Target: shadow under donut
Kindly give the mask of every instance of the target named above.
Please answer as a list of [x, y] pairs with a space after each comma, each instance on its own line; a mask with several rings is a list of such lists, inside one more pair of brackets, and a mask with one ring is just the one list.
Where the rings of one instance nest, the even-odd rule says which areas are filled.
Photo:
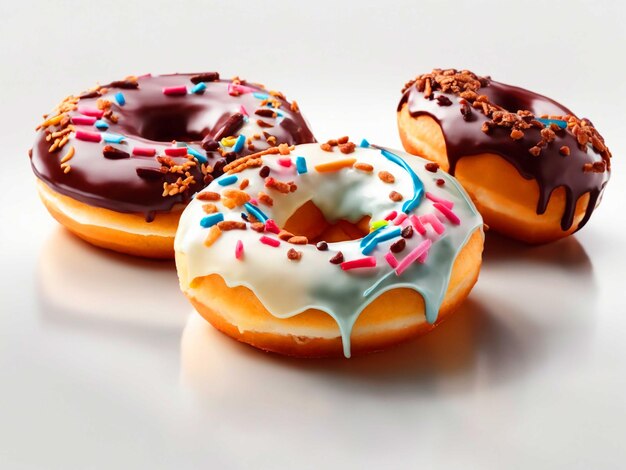
[[60, 226], [51, 235], [44, 245], [39, 260], [37, 272], [40, 313], [43, 320], [60, 324], [131, 336], [141, 335], [154, 336], [177, 336], [184, 324], [188, 304], [180, 292], [173, 262], [150, 260], [128, 256], [94, 247], [74, 236]]
[[181, 351], [181, 380], [183, 387], [197, 394], [205, 403], [244, 403], [260, 394], [272, 400], [288, 400], [296, 387], [303, 387], [302, 393], [309, 394], [305, 387], [355, 389], [359, 394], [381, 393], [394, 395], [415, 394], [465, 393], [479, 386], [496, 387], [503, 383], [521, 379], [559, 361], [576, 359], [576, 351], [583, 352], [594, 322], [593, 313], [597, 294], [591, 262], [580, 244], [573, 237], [541, 247], [529, 247], [501, 238], [487, 248], [480, 280], [465, 304], [449, 319], [432, 332], [415, 340], [383, 352], [350, 359], [299, 360], [262, 352], [222, 335], [194, 311], [190, 316], [182, 336]]

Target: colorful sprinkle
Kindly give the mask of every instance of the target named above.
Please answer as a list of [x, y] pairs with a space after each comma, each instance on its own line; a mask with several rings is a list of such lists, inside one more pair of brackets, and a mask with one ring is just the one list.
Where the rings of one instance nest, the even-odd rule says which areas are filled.
[[296, 169], [298, 174], [304, 174], [308, 172], [306, 160], [303, 156], [299, 156], [297, 157], [296, 158]]
[[567, 128], [567, 121], [561, 120], [552, 119], [540, 118], [536, 118], [536, 120], [542, 123], [546, 126], [550, 126], [550, 124], [554, 124], [563, 129]]
[[370, 268], [376, 266], [376, 258], [369, 256], [368, 257], [347, 261], [341, 263], [341, 269], [345, 271], [348, 270], [360, 268]]
[[200, 222], [200, 225], [205, 228], [207, 228], [211, 227], [224, 220], [224, 216], [223, 213], [217, 213], [211, 214], [202, 218]]
[[257, 207], [248, 202], [244, 204], [244, 206], [246, 210], [260, 221], [265, 223], [265, 222], [270, 218], [266, 215]]
[[201, 82], [197, 84], [190, 90], [190, 93], [195, 94], [200, 94], [204, 92], [206, 90], [207, 86], [204, 82]]
[[119, 106], [123, 106], [126, 104], [126, 100], [122, 92], [119, 92], [114, 95], [114, 98]]
[[98, 119], [102, 117], [104, 113], [103, 111], [95, 108], [91, 108], [79, 107], [78, 112], [86, 116], [94, 117], [98, 118]]
[[401, 224], [408, 217], [406, 213], [401, 213], [393, 220], [393, 224], [397, 226]]
[[101, 133], [87, 132], [80, 130], [76, 131], [76, 138], [79, 140], [87, 141], [92, 142], [100, 142], [102, 137]]
[[459, 217], [448, 207], [442, 203], [438, 202], [434, 204], [434, 207], [438, 210], [452, 223], [456, 225], [459, 225], [461, 221]]
[[397, 215], [397, 211], [393, 210], [395, 211], [391, 211], [387, 216], [385, 216], [384, 220], [389, 221], [395, 219], [398, 214]]
[[288, 168], [292, 166], [292, 162], [291, 158], [287, 157], [283, 157], [285, 158], [279, 158], [278, 161], [279, 165]]
[[74, 116], [70, 119], [72, 124], [81, 125], [92, 125], [97, 121], [97, 117], [81, 116]]
[[137, 156], [142, 156], [151, 157], [155, 155], [157, 151], [153, 148], [145, 147], [134, 147], [132, 151], [132, 155]]
[[420, 258], [423, 254], [427, 252], [432, 244], [432, 240], [424, 240], [414, 249], [401, 261], [398, 264], [395, 269], [397, 275], [399, 276], [414, 262]]
[[232, 147], [234, 146], [236, 142], [236, 138], [234, 137], [225, 137], [220, 140], [220, 144], [224, 147]]
[[371, 222], [370, 227], [370, 231], [372, 232], [387, 226], [389, 222], [386, 220], [379, 220]]
[[273, 219], [269, 219], [265, 221], [265, 230], [272, 233], [279, 234], [281, 230], [280, 229]]
[[256, 98], [262, 100], [268, 99], [269, 97], [270, 96], [266, 93], [258, 92], [254, 92], [253, 95]]
[[190, 146], [187, 146], [187, 153], [191, 155], [200, 163], [208, 163], [208, 161], [207, 157], [200, 152], [194, 148]]
[[180, 86], [164, 87], [162, 90], [163, 94], [169, 96], [180, 96], [185, 95], [187, 94], [187, 90], [186, 86], [182, 85]]
[[235, 251], [235, 258], [239, 260], [241, 260], [243, 257], [244, 253], [244, 249], [243, 244], [241, 240], [238, 240], [236, 244]]
[[389, 252], [387, 253], [386, 253], [384, 257], [392, 269], [394, 269], [398, 266], [399, 262], [398, 261], [393, 254], [394, 253]]
[[228, 88], [228, 93], [232, 96], [236, 96], [240, 94], [249, 93], [254, 91], [254, 89], [250, 87], [245, 86], [231, 83], [229, 83]]
[[369, 148], [370, 146], [369, 142], [364, 138], [361, 142], [359, 146], [362, 148]]
[[109, 143], [118, 143], [118, 144], [123, 142], [125, 138], [123, 135], [113, 134], [107, 133], [103, 133], [102, 135], [104, 142]]
[[383, 228], [382, 226], [375, 229], [371, 229], [370, 233], [361, 239], [360, 242], [359, 246], [362, 247], [364, 246], [378, 234], [384, 227]]
[[419, 219], [423, 225], [430, 224], [431, 226], [437, 234], [441, 235], [445, 230], [444, 226], [434, 213], [431, 213], [420, 216]]
[[94, 124], [96, 128], [100, 129], [101, 130], [105, 130], [109, 128], [109, 125], [103, 120], [96, 120]]
[[244, 115], [245, 117], [249, 117], [249, 114], [246, 109], [245, 106], [241, 105], [240, 108], [240, 113]]
[[185, 156], [187, 153], [187, 148], [185, 147], [176, 147], [172, 148], [168, 148], [164, 149], [164, 153], [169, 156], [176, 156], [180, 157], [181, 156]]
[[277, 247], [280, 245], [280, 241], [276, 239], [265, 236], [261, 236], [259, 240], [264, 244], [269, 245], [267, 246]]
[[428, 199], [434, 202], [439, 203], [451, 209], [455, 206], [453, 202], [443, 198], [438, 197], [433, 194], [429, 192], [426, 192], [425, 195]]
[[315, 170], [321, 173], [328, 172], [334, 172], [340, 170], [344, 168], [351, 168], [357, 160], [354, 158], [346, 158], [348, 159], [343, 159], [321, 164], [315, 166]]
[[408, 217], [412, 225], [419, 234], [424, 235], [426, 234], [426, 229], [420, 220], [416, 215], [412, 215]]
[[218, 183], [222, 186], [227, 186], [235, 183], [238, 181], [238, 177], [235, 175], [229, 175], [218, 179]]
[[237, 138], [233, 146], [232, 151], [237, 153], [241, 151], [243, 149], [246, 139], [245, 135], [241, 134]]

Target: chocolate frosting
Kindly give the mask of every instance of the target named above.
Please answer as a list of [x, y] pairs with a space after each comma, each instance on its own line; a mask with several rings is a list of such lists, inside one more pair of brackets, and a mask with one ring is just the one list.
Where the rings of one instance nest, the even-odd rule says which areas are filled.
[[[282, 143], [291, 144], [312, 143], [315, 139], [307, 123], [295, 104], [287, 101], [282, 94], [268, 91], [260, 85], [241, 81], [220, 80], [218, 73], [178, 74], [132, 78], [111, 83], [70, 98], [69, 110], [61, 123], [40, 128], [30, 155], [33, 172], [55, 191], [91, 205], [126, 213], [143, 213], [150, 221], [156, 212], [168, 212], [177, 204], [188, 202], [191, 196], [220, 174], [224, 163]], [[162, 165], [166, 150], [180, 146], [182, 141], [201, 156], [195, 160], [188, 155], [166, 157], [169, 165], [178, 165], [194, 161], [195, 165], [180, 172], [165, 172], [169, 167]], [[100, 118], [109, 128], [100, 130], [92, 124], [71, 124], [71, 117], [85, 117], [80, 111], [102, 109], [111, 111]], [[78, 131], [123, 136], [122, 143], [92, 142], [75, 138]], [[47, 136], [71, 125], [75, 126], [63, 148], [49, 151], [54, 139], [46, 140]], [[240, 149], [221, 145], [215, 139], [244, 134], [247, 140]], [[164, 183], [174, 184], [179, 178], [190, 181], [181, 192], [164, 196]], [[133, 148], [155, 148], [155, 156], [133, 156]], [[165, 94], [163, 89], [186, 86], [181, 94]], [[64, 166], [61, 161], [73, 146], [74, 156]], [[122, 94], [122, 104], [115, 99], [118, 93]], [[194, 94], [194, 85], [203, 84]], [[254, 113], [262, 109], [260, 116]]]
[[[545, 213], [552, 190], [562, 186], [565, 190], [566, 204], [560, 227], [566, 231], [572, 226], [577, 199], [589, 192], [590, 198], [586, 213], [577, 230], [584, 226], [598, 202], [610, 174], [609, 170], [597, 172], [583, 170], [584, 167], [602, 161], [602, 155], [591, 145], [580, 145], [575, 135], [568, 129], [555, 129], [556, 138], [541, 149], [541, 153], [536, 156], [529, 152], [542, 138], [540, 125], [524, 130], [523, 136], [517, 140], [511, 138], [511, 128], [495, 126], [484, 132], [483, 127], [490, 118], [478, 109], [463, 103], [458, 93], [451, 91], [434, 90], [429, 97], [417, 89], [417, 84], [411, 84], [404, 93], [398, 107], [399, 112], [406, 103], [410, 116], [429, 115], [440, 125], [445, 140], [450, 173], [454, 174], [458, 162], [462, 157], [485, 153], [497, 154], [513, 165], [524, 178], [536, 180], [539, 186], [539, 198], [537, 206], [537, 214]], [[524, 89], [494, 81], [488, 78], [480, 77], [480, 85], [477, 94], [486, 96], [489, 102], [512, 113], [522, 110], [530, 111], [534, 116], [575, 116], [569, 109], [551, 99]], [[558, 151], [566, 145], [571, 153], [566, 156]]]

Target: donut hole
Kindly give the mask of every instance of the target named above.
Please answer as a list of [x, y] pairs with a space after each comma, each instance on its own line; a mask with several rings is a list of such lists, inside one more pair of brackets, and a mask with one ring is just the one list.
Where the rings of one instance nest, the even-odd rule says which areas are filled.
[[142, 108], [139, 113], [140, 117], [140, 124], [137, 130], [137, 134], [144, 139], [157, 142], [166, 142], [179, 141], [186, 142], [201, 141], [208, 131], [194, 130], [190, 128], [190, 124], [194, 119], [195, 115], [202, 109], [190, 107], [186, 108], [176, 107], [159, 107], [157, 108]]
[[361, 217], [357, 222], [353, 222], [343, 219], [332, 221], [327, 220], [322, 210], [309, 200], [298, 208], [288, 219], [284, 225], [283, 229], [297, 236], [306, 236], [310, 244], [315, 244], [320, 241], [325, 241], [331, 243], [361, 239], [369, 233], [369, 224], [372, 216], [366, 214]]

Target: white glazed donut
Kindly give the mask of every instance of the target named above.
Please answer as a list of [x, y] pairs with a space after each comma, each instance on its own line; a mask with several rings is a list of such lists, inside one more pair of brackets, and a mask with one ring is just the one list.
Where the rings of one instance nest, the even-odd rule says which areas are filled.
[[428, 331], [457, 307], [469, 293], [479, 274], [483, 241], [482, 220], [470, 199], [454, 178], [441, 171], [428, 171], [428, 161], [396, 151], [371, 146], [364, 140], [358, 148], [345, 137], [325, 144], [285, 145], [241, 159], [224, 168], [226, 172], [195, 197], [183, 213], [175, 241], [176, 259], [181, 288], [202, 316], [226, 334], [264, 350], [304, 357], [334, 356], [378, 350]]

